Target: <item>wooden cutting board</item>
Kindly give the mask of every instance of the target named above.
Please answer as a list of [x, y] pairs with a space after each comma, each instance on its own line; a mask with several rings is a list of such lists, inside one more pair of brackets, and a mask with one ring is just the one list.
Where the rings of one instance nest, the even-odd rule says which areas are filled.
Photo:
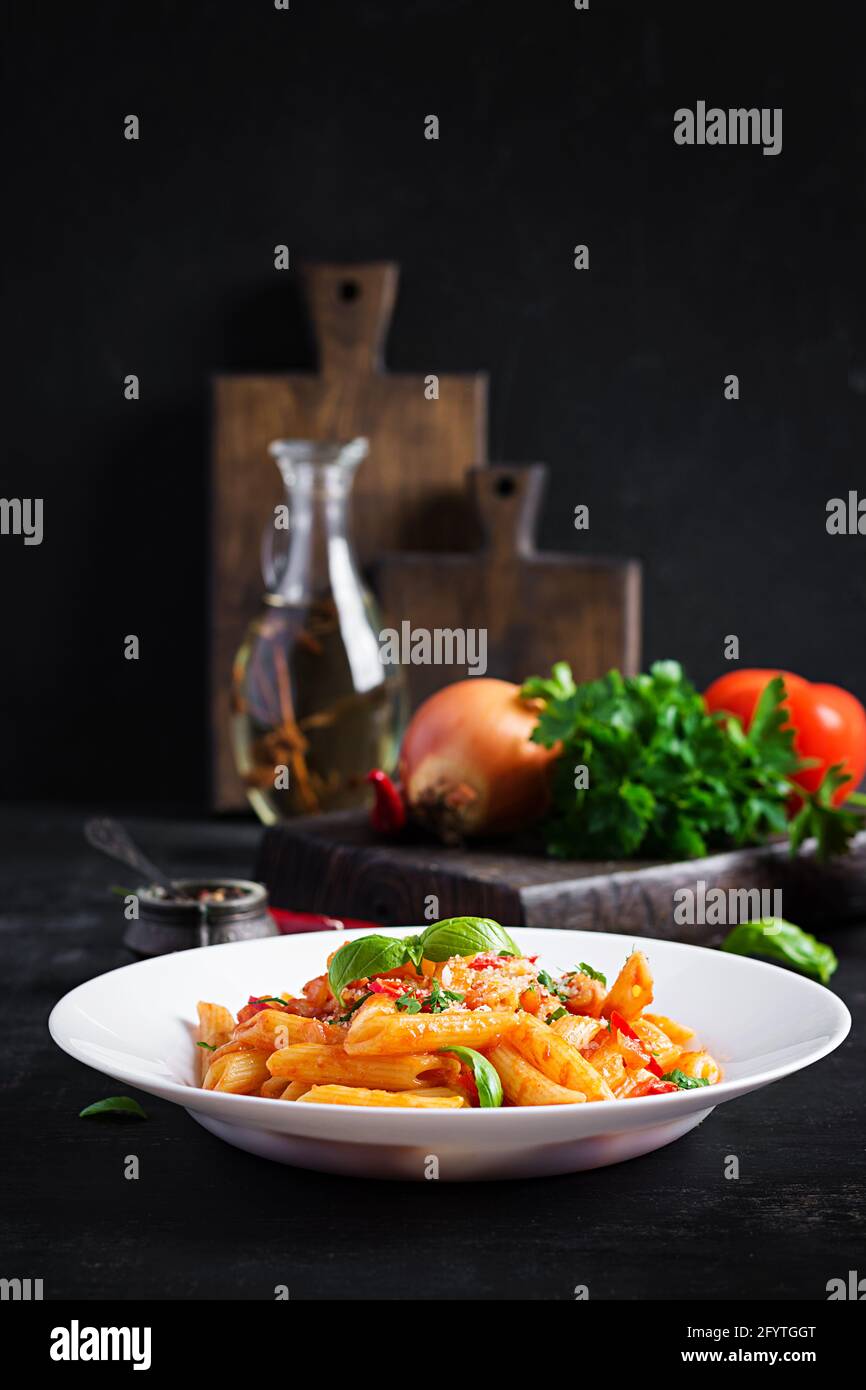
[[[568, 660], [578, 681], [595, 678], [615, 666], [626, 674], [636, 674], [640, 663], [641, 566], [634, 560], [579, 554], [581, 532], [575, 531], [575, 553], [538, 552], [534, 544], [535, 525], [546, 473], [543, 464], [523, 467], [496, 465], [470, 471], [470, 480], [485, 539], [481, 550], [467, 554], [436, 555], [412, 554], [384, 556], [374, 571], [386, 625], [400, 633], [405, 621], [413, 629], [487, 629], [487, 675], [520, 682], [531, 674], [547, 675], [554, 661]], [[471, 674], [467, 666], [429, 664], [405, 666], [413, 707], [440, 687]]]
[[258, 610], [263, 588], [259, 559], [262, 529], [282, 495], [278, 472], [266, 448], [275, 437], [348, 440], [360, 434], [370, 439], [370, 455], [358, 469], [353, 494], [353, 536], [364, 565], [384, 550], [469, 546], [478, 539], [465, 493], [465, 469], [487, 459], [487, 377], [483, 374], [438, 374], [438, 398], [430, 399], [429, 375], [438, 371], [434, 362], [424, 374], [392, 374], [383, 369], [383, 352], [397, 291], [398, 266], [386, 263], [361, 265], [311, 265], [301, 271], [318, 347], [319, 372], [272, 375], [218, 375], [214, 381], [211, 544], [212, 559], [210, 688], [213, 804], [221, 810], [244, 806], [246, 799], [233, 765], [228, 729], [231, 664], [248, 623]]
[[444, 847], [412, 834], [390, 841], [373, 834], [365, 814], [354, 811], [300, 819], [265, 831], [254, 875], [267, 885], [272, 904], [293, 910], [360, 918], [391, 926], [423, 924], [430, 895], [438, 899], [434, 916], [489, 915], [504, 924], [621, 932], [714, 945], [726, 934], [727, 928], [711, 925], [681, 925], [673, 922], [674, 891], [704, 882], [707, 888], [782, 889], [785, 917], [819, 934], [828, 921], [836, 922], [866, 917], [866, 831], [855, 837], [849, 854], [827, 864], [816, 862], [809, 845], [792, 859], [786, 842], [677, 863], [560, 861], [547, 858], [509, 840], [462, 848]]

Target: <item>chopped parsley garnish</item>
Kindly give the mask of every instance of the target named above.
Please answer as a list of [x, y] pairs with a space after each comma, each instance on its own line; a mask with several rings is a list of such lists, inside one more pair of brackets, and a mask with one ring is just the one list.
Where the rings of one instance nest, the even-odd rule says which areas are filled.
[[217, 1050], [216, 1046], [208, 1043], [204, 1041], [199, 1041], [195, 1044], [200, 1048], [208, 1050], [212, 1052]]
[[462, 993], [443, 989], [438, 981], [433, 980], [428, 1002], [429, 1013], [438, 1013], [446, 1010], [450, 1003], [462, 1002], [465, 997]]
[[399, 1011], [411, 1014], [415, 1014], [421, 1011], [422, 1007], [421, 1001], [413, 995], [408, 993], [399, 997], [396, 1001], [396, 1007]]
[[661, 1078], [662, 1081], [672, 1083], [682, 1090], [688, 1090], [703, 1087], [710, 1084], [708, 1079], [704, 1078], [696, 1078], [688, 1076], [680, 1068], [676, 1068], [670, 1072], [665, 1074]]
[[373, 996], [373, 991], [368, 991], [358, 998], [348, 1009], [344, 1014], [329, 1020], [330, 1024], [341, 1024], [347, 1022], [351, 1017], [361, 1006], [368, 999]]
[[607, 980], [604, 974], [596, 970], [591, 966], [585, 962], [579, 962], [579, 970], [585, 975], [594, 980], [600, 982], [603, 986], [607, 987]]
[[566, 1015], [567, 1011], [564, 1007], [559, 1007], [549, 1015], [546, 1020], [546, 1024], [550, 1025], [560, 1018]]

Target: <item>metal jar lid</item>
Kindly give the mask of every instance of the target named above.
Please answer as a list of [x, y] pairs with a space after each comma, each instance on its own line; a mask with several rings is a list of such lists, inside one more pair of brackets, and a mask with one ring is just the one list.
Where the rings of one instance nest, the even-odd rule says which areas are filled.
[[174, 899], [160, 887], [152, 885], [138, 888], [139, 919], [129, 922], [124, 937], [125, 944], [138, 954], [155, 955], [202, 946], [276, 935], [278, 930], [268, 910], [268, 894], [263, 885], [255, 881], [225, 878], [176, 879], [177, 890], [200, 901], [190, 902]]

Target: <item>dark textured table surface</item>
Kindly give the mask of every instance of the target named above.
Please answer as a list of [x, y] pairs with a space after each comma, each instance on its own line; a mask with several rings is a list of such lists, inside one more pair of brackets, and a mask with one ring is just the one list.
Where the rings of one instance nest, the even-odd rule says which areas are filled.
[[[52, 1004], [72, 986], [131, 960], [121, 943], [120, 903], [106, 888], [124, 877], [82, 843], [83, 812], [13, 808], [1, 812], [3, 980], [7, 992], [2, 1071], [3, 1249], [1, 1275], [44, 1279], [44, 1298], [273, 1298], [275, 1284], [288, 1285], [292, 1298], [572, 1299], [576, 1285], [588, 1284], [590, 1298], [826, 1299], [826, 1281], [864, 1267], [864, 1012], [866, 1008], [866, 929], [828, 925], [822, 934], [842, 961], [832, 984], [855, 1016], [853, 1033], [838, 1051], [813, 1068], [716, 1110], [704, 1124], [667, 1149], [620, 1166], [540, 1181], [475, 1185], [367, 1183], [290, 1169], [233, 1150], [200, 1128], [179, 1107], [142, 1095], [149, 1122], [123, 1125], [78, 1119], [82, 1106], [122, 1088], [64, 1055], [48, 1036], [46, 1021]], [[260, 832], [251, 822], [132, 819], [127, 822], [153, 856], [176, 872], [248, 874]], [[124, 1157], [133, 1151], [140, 1159], [140, 1180], [124, 1179]], [[739, 1157], [739, 1180], [723, 1176], [728, 1154]]]

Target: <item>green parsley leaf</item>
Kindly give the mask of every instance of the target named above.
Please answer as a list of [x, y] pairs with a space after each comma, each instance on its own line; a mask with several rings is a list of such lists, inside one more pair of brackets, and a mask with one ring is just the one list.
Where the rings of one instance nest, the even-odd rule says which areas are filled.
[[396, 999], [396, 1007], [399, 1011], [414, 1014], [421, 1012], [422, 1004], [418, 998], [410, 994], [405, 994]]
[[604, 974], [596, 970], [591, 966], [585, 962], [579, 962], [579, 968], [580, 972], [592, 979], [601, 983], [605, 988], [607, 985], [607, 980]]
[[[830, 768], [817, 792], [805, 795], [792, 779], [805, 765], [794, 749], [794, 731], [789, 724], [783, 677], [771, 679], [761, 694], [748, 732], [732, 714], [711, 713], [676, 661], [656, 662], [648, 672], [626, 679], [615, 669], [600, 679], [576, 685], [561, 673], [549, 680], [533, 677], [522, 687], [525, 697], [543, 701], [532, 739], [545, 747], [563, 745], [552, 771], [552, 809], [544, 828], [548, 853], [559, 858], [698, 858], [714, 849], [762, 843], [770, 836], [789, 833], [793, 852], [808, 837], [816, 837], [818, 857], [844, 852], [853, 834], [866, 825], [859, 798], [851, 797], [840, 807], [833, 806], [833, 793], [846, 779], [841, 767]], [[579, 764], [588, 767], [588, 787], [574, 789], [574, 767]], [[789, 824], [787, 810], [792, 795], [801, 797], [802, 809]]]
[[674, 1084], [681, 1090], [687, 1090], [699, 1088], [709, 1085], [709, 1080], [705, 1078], [694, 1078], [689, 1076], [677, 1067], [670, 1072], [663, 1075], [661, 1080]]
[[435, 979], [432, 984], [428, 1001], [428, 1008], [430, 1013], [439, 1013], [445, 1011], [451, 1003], [462, 1002], [465, 998], [464, 994], [454, 991], [443, 989], [439, 981]]
[[557, 1009], [547, 1016], [546, 1022], [549, 1026], [551, 1024], [560, 1018], [566, 1015], [567, 1011], [565, 1007], [560, 1006]]
[[213, 1052], [217, 1050], [216, 1046], [208, 1043], [204, 1041], [198, 1041], [196, 1044], [197, 1047]]

